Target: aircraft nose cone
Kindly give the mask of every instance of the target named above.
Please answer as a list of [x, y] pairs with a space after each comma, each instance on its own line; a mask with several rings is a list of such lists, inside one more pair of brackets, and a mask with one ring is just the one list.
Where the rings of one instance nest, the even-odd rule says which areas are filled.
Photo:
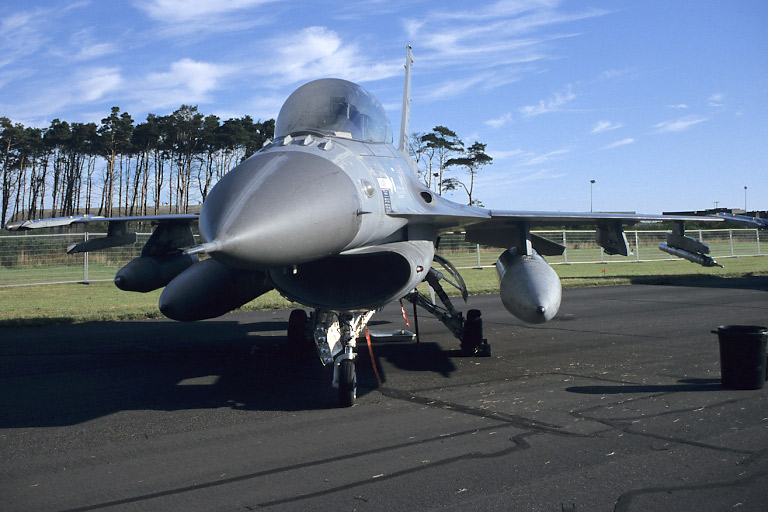
[[360, 226], [359, 208], [360, 203], [355, 184], [340, 167], [321, 156], [299, 152], [257, 154], [228, 173], [215, 186], [203, 204], [199, 224], [202, 237], [208, 241], [215, 241], [219, 248], [210, 255], [223, 263], [240, 268], [267, 268], [299, 264], [340, 252], [353, 240]]

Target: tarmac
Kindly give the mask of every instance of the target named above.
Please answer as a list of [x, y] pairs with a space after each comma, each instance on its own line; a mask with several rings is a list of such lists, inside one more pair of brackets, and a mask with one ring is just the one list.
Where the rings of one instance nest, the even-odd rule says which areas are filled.
[[[357, 510], [626, 511], [681, 510], [701, 511], [768, 510], [768, 386], [757, 390], [729, 390], [721, 386], [718, 340], [711, 331], [721, 325], [768, 325], [768, 277], [699, 280], [671, 285], [637, 285], [565, 290], [559, 316], [545, 325], [525, 325], [507, 313], [496, 295], [471, 297], [468, 307], [481, 309], [492, 357], [462, 357], [457, 342], [440, 323], [422, 312], [419, 316], [421, 344], [375, 340], [372, 353], [384, 385], [379, 388], [367, 348], [361, 345], [358, 366], [360, 389], [357, 406], [338, 409], [328, 370], [317, 359], [287, 354], [284, 347], [288, 310], [230, 314], [215, 320], [189, 324], [156, 320], [0, 330], [0, 505], [3, 511], [169, 510]], [[405, 327], [399, 304], [394, 303], [375, 315], [370, 328], [391, 330]]]

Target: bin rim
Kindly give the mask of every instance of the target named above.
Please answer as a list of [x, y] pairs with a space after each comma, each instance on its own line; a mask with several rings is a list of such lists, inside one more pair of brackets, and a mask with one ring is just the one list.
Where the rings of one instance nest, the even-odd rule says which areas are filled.
[[732, 334], [755, 335], [764, 335], [768, 334], [768, 327], [756, 325], [721, 325], [716, 328], [718, 329], [710, 331], [714, 334]]

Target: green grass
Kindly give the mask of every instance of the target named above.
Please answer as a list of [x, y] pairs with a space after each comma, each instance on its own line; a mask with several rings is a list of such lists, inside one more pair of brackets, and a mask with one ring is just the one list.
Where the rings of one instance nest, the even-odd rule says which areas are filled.
[[[162, 290], [145, 293], [124, 292], [118, 289], [110, 282], [100, 282], [89, 284], [63, 284], [17, 287], [0, 289], [0, 327], [35, 326], [89, 322], [96, 321], [118, 321], [153, 318], [164, 318], [158, 309], [158, 300]], [[277, 309], [292, 307], [292, 303], [282, 297], [274, 290], [241, 307], [242, 310]]]
[[[743, 257], [739, 258], [722, 258], [720, 262], [724, 267], [704, 268], [689, 262], [676, 260], [648, 262], [626, 262], [567, 264], [552, 265], [560, 278], [563, 288], [640, 284], [659, 284], [688, 279], [714, 279], [738, 277], [749, 275], [768, 275], [768, 257]], [[498, 278], [494, 268], [461, 270], [470, 294], [498, 293]]]
[[[0, 327], [43, 325], [97, 321], [116, 321], [163, 317], [156, 307], [161, 290], [144, 294], [119, 291], [111, 282], [87, 284], [65, 284], [0, 288]], [[658, 284], [688, 279], [718, 279], [751, 275], [768, 275], [768, 258], [764, 257], [722, 258], [725, 268], [703, 268], [684, 261], [634, 262], [600, 264], [553, 265], [565, 288], [590, 286], [625, 285], [635, 283]], [[481, 270], [469, 269], [461, 271], [471, 294], [498, 293], [498, 281], [495, 269], [486, 268]], [[273, 291], [245, 305], [241, 310], [276, 309], [294, 307], [291, 303]], [[449, 293], [454, 289], [446, 287]]]

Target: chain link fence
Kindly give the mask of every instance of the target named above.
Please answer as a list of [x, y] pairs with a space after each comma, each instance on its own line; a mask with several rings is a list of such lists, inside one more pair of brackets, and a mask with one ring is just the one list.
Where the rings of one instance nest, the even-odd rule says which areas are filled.
[[0, 236], [0, 287], [105, 281], [112, 281], [115, 273], [130, 260], [140, 255], [141, 249], [151, 234], [138, 234], [135, 244], [87, 253], [66, 254], [67, 247], [91, 238], [106, 236], [106, 233], [72, 233], [68, 234]]
[[[87, 239], [107, 235], [103, 233], [82, 233], [43, 235], [24, 234], [0, 236], [0, 287], [105, 281], [111, 281], [118, 270], [129, 261], [139, 255], [150, 234], [138, 234], [136, 244], [94, 252], [66, 255], [67, 247]], [[534, 233], [566, 247], [564, 255], [545, 258], [551, 264], [568, 264], [610, 262], [676, 260], [678, 259], [659, 250], [657, 245], [666, 240], [664, 231], [625, 231], [633, 255], [628, 257], [607, 255], [595, 241], [595, 231], [535, 231]], [[760, 232], [755, 229], [722, 229], [716, 230], [686, 231], [687, 236], [695, 237], [710, 246], [711, 254], [715, 259], [733, 257], [762, 255]], [[437, 252], [448, 259], [458, 268], [492, 267], [502, 251], [498, 249], [467, 243], [462, 234], [446, 234], [441, 237]]]
[[[557, 231], [531, 231], [542, 237], [562, 245], [566, 248], [562, 256], [546, 256], [547, 262], [551, 264], [606, 263], [611, 262], [681, 260], [659, 250], [659, 244], [666, 241], [666, 231], [625, 231], [632, 254], [628, 257], [617, 255], [612, 256], [605, 253], [595, 240], [595, 231], [581, 231], [559, 230]], [[761, 250], [760, 232], [756, 229], [722, 229], [720, 230], [694, 230], [686, 231], [686, 235], [698, 239], [710, 247], [710, 254], [714, 259], [732, 257], [762, 255]], [[450, 234], [441, 236], [438, 252], [449, 260], [458, 268], [477, 268], [493, 266], [502, 251], [480, 245], [467, 243], [462, 234]]]

